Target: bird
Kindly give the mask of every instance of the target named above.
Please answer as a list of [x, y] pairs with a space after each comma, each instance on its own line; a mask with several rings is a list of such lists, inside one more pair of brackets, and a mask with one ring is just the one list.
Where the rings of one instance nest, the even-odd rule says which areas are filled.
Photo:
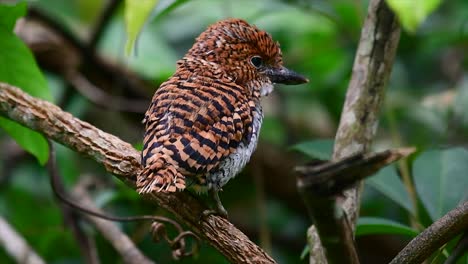
[[277, 83], [291, 85], [307, 83], [307, 78], [283, 66], [282, 55], [279, 43], [274, 41], [270, 34], [241, 19], [229, 18], [217, 22], [211, 25], [195, 39], [195, 42], [182, 59], [178, 60], [175, 73], [157, 89], [143, 119], [145, 130], [143, 142], [142, 159], [143, 168], [137, 176], [137, 191], [141, 194], [157, 192], [172, 193], [190, 188], [199, 193], [209, 193], [214, 201], [215, 208], [207, 211], [227, 218], [227, 212], [221, 202], [218, 194], [229, 180], [236, 176], [248, 162], [256, 147], [263, 118], [263, 114], [260, 99], [273, 91], [273, 84]]

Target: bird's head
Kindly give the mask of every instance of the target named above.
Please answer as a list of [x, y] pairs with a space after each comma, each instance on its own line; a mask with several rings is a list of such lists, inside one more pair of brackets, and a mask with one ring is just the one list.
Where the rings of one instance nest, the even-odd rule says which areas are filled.
[[282, 60], [282, 54], [278, 42], [275, 42], [268, 33], [257, 28], [240, 19], [226, 19], [218, 22], [210, 26], [197, 38], [195, 43], [185, 56], [188, 58], [199, 59], [207, 61], [216, 65], [236, 83], [239, 85], [250, 89], [252, 93], [256, 93], [262, 95], [267, 95], [272, 91], [273, 83], [292, 84], [300, 84], [308, 82], [306, 78], [284, 67]]

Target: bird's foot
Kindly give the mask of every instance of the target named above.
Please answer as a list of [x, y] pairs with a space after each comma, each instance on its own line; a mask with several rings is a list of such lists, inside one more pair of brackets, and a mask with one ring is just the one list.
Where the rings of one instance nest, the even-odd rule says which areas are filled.
[[211, 215], [216, 215], [226, 219], [228, 218], [228, 214], [227, 210], [223, 207], [219, 208], [213, 209], [207, 209], [202, 212], [202, 217], [205, 218]]
[[218, 191], [211, 190], [210, 193], [214, 201], [214, 204], [215, 208], [211, 209], [204, 210], [202, 213], [201, 218], [205, 218], [209, 216], [210, 215], [217, 215], [226, 219], [228, 218], [228, 213], [227, 211], [222, 204], [218, 195]]

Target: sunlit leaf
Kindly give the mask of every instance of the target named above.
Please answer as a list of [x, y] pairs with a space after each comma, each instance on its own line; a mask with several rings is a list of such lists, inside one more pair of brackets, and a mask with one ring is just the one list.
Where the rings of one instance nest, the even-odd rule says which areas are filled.
[[381, 170], [374, 176], [370, 178], [365, 182], [387, 197], [408, 211], [414, 214], [414, 207], [404, 186], [393, 166], [387, 166]]
[[131, 53], [139, 33], [140, 33], [148, 18], [158, 2], [158, 0], [125, 0], [125, 19], [127, 34], [127, 39], [125, 47], [125, 51], [128, 56]]
[[22, 2], [15, 5], [8, 5], [0, 4], [0, 28], [2, 28], [8, 31], [12, 31], [15, 25], [17, 19], [25, 15], [27, 10], [27, 6], [26, 2]]
[[437, 220], [449, 211], [454, 208], [462, 201], [468, 199], [468, 151], [462, 148], [454, 148], [445, 150], [433, 150], [422, 153], [415, 161], [413, 167], [413, 172], [416, 189], [421, 200], [424, 206], [427, 210], [432, 220]]
[[375, 234], [392, 234], [405, 235], [413, 237], [418, 235], [418, 231], [415, 230], [410, 227], [394, 221], [386, 219], [381, 218], [367, 217], [362, 217], [358, 219], [356, 231], [356, 236]]
[[[5, 82], [20, 87], [26, 92], [36, 97], [42, 98], [50, 101], [52, 97], [48, 88], [47, 83], [42, 74], [37, 66], [32, 54], [20, 39], [10, 31], [0, 27], [0, 59], [0, 65], [4, 65], [0, 69], [0, 81]], [[27, 151], [35, 156], [42, 165], [46, 163], [48, 155], [48, 146], [46, 140], [40, 134], [18, 124], [2, 118], [0, 121], [0, 127], [4, 129], [11, 137], [15, 139], [17, 143]]]
[[302, 142], [295, 145], [291, 147], [291, 149], [302, 153], [312, 158], [316, 158], [320, 159], [327, 160], [331, 159], [333, 148], [334, 141], [331, 139], [318, 139], [320, 140], [315, 140]]
[[397, 14], [398, 18], [404, 29], [410, 32], [415, 32], [418, 27], [427, 17], [427, 16], [437, 8], [441, 2], [441, 0], [386, 0], [390, 8]]

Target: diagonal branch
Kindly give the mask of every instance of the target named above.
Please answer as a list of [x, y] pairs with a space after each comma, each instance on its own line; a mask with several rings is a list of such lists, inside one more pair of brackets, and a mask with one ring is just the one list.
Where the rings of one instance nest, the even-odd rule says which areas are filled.
[[[140, 163], [140, 153], [129, 144], [110, 134], [103, 132], [90, 124], [74, 117], [69, 113], [65, 112], [52, 103], [29, 96], [18, 88], [5, 83], [0, 83], [0, 114], [36, 131], [82, 154], [90, 157], [105, 167], [107, 171], [115, 175], [130, 187], [135, 188], [136, 175], [142, 169]], [[167, 194], [159, 193], [146, 195], [146, 197], [173, 214], [179, 221], [187, 226], [200, 237], [207, 241], [224, 255], [231, 263], [275, 263], [275, 261], [245, 235], [226, 219], [213, 215], [203, 218], [199, 218], [206, 207], [198, 200], [186, 192], [174, 194]]]
[[4, 218], [0, 216], [0, 245], [4, 248], [6, 253], [12, 257], [17, 263], [34, 264], [42, 264], [46, 263], [30, 246], [27, 242]]
[[[99, 232], [104, 236], [115, 249], [122, 258], [123, 263], [132, 264], [156, 264], [149, 259], [138, 249], [133, 241], [124, 233], [120, 229], [116, 224], [90, 215], [83, 215], [87, 220], [94, 225]], [[94, 211], [102, 213], [102, 212], [93, 202], [87, 190], [87, 186], [92, 183], [91, 177], [84, 177], [76, 184], [73, 190], [73, 194], [81, 204]]]
[[391, 264], [403, 263], [412, 264], [421, 263], [431, 255], [436, 250], [464, 231], [468, 230], [468, 201], [465, 202], [449, 212], [426, 229], [406, 245], [406, 247], [401, 251], [398, 254], [390, 263]]
[[[72, 208], [58, 199], [57, 200], [58, 206], [62, 213], [64, 222], [70, 229], [77, 243], [84, 261], [89, 264], [100, 264], [98, 253], [94, 242], [86, 233], [80, 225], [81, 216]], [[51, 181], [51, 183], [54, 183], [53, 187], [55, 187], [57, 191], [64, 192], [65, 190], [64, 184], [61, 177], [57, 177], [59, 173], [56, 164], [56, 156], [53, 144], [50, 140], [48, 140], [49, 146], [49, 159], [46, 165]], [[55, 182], [52, 182], [52, 179], [55, 179]]]
[[340, 195], [343, 191], [354, 185], [359, 181], [371, 176], [376, 172], [387, 165], [400, 159], [406, 157], [414, 152], [415, 148], [402, 148], [375, 153], [359, 153], [338, 161], [315, 161], [311, 164], [296, 168], [296, 172], [299, 174], [297, 178], [297, 186], [303, 198], [309, 213], [314, 223], [315, 228], [310, 230], [315, 230], [320, 236], [321, 241], [313, 234], [309, 231], [309, 240], [313, 240], [314, 250], [311, 255], [311, 258], [318, 262], [325, 259], [323, 252], [318, 252], [319, 248], [318, 243], [326, 250], [327, 261], [331, 263], [359, 263], [357, 252], [355, 246], [352, 230], [342, 208], [336, 205], [336, 195]]
[[352, 186], [357, 182], [371, 176], [384, 167], [394, 162], [407, 157], [415, 152], [416, 148], [400, 148], [374, 153], [359, 153], [338, 161], [324, 161], [320, 160], [304, 166], [296, 167], [296, 171], [298, 174], [298, 186], [299, 190], [310, 189], [314, 196], [328, 196], [339, 195], [345, 190]]

